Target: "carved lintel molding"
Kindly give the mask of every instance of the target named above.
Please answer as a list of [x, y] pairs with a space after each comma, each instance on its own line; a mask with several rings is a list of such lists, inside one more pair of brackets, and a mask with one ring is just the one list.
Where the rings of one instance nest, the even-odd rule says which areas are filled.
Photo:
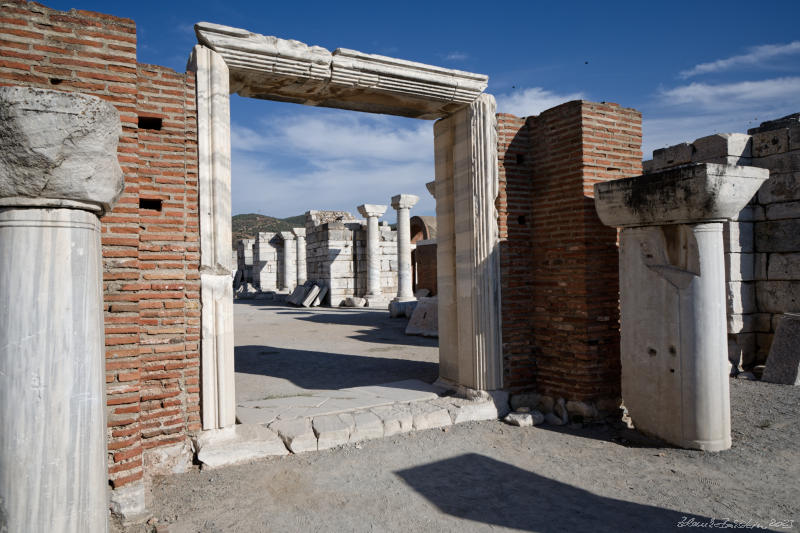
[[243, 96], [362, 111], [429, 119], [444, 117], [472, 102], [484, 91], [488, 83], [488, 76], [341, 48], [333, 52], [318, 46], [309, 46], [298, 41], [257, 34], [241, 29], [201, 21], [195, 27], [198, 41], [221, 55], [230, 70], [231, 90]]

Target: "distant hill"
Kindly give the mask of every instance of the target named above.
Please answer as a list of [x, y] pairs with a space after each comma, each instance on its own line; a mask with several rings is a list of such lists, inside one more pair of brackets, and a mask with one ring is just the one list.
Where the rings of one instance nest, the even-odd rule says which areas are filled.
[[246, 238], [254, 238], [258, 232], [271, 232], [288, 231], [295, 227], [305, 227], [305, 214], [282, 219], [260, 214], [240, 214], [232, 216], [232, 244], [235, 250], [237, 241]]

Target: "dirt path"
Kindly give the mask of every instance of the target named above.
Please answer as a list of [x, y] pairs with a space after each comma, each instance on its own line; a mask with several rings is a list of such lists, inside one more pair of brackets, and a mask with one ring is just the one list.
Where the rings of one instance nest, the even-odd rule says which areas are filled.
[[[733, 448], [723, 453], [707, 453], [660, 447], [640, 441], [633, 432], [615, 430], [608, 426], [557, 428], [550, 427], [516, 428], [497, 422], [468, 423], [443, 430], [423, 431], [315, 453], [289, 456], [213, 471], [193, 471], [157, 481], [150, 492], [148, 503], [157, 520], [158, 531], [180, 532], [329, 531], [543, 531], [666, 531], [707, 530], [711, 520], [731, 519], [777, 531], [797, 531], [800, 514], [800, 388], [732, 380]], [[677, 527], [693, 522], [707, 527]]]

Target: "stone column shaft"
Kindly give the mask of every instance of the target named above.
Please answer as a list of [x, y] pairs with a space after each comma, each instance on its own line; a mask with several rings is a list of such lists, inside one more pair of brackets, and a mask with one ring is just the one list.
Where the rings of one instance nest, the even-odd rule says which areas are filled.
[[97, 98], [70, 93], [13, 87], [0, 88], [0, 153], [0, 216], [0, 450], [0, 531], [107, 532], [107, 504], [105, 359], [100, 228], [99, 216], [113, 205], [124, 187], [115, 149], [121, 130], [117, 109]]
[[364, 204], [358, 207], [359, 213], [367, 219], [366, 253], [367, 255], [367, 293], [364, 298], [380, 298], [382, 295], [381, 280], [381, 260], [379, 218], [385, 213], [387, 206], [383, 205]]
[[283, 254], [283, 290], [293, 291], [296, 285], [297, 275], [296, 264], [292, 263], [293, 250], [296, 246], [294, 242], [294, 235], [290, 232], [283, 231], [281, 235], [284, 241]]
[[293, 228], [292, 231], [296, 239], [296, 277], [298, 286], [303, 285], [307, 280], [306, 242], [306, 228]]
[[410, 218], [410, 208], [417, 203], [419, 198], [414, 195], [402, 194], [392, 197], [392, 206], [397, 212], [397, 239], [398, 261], [398, 291], [395, 301], [401, 302], [414, 300], [411, 267]]

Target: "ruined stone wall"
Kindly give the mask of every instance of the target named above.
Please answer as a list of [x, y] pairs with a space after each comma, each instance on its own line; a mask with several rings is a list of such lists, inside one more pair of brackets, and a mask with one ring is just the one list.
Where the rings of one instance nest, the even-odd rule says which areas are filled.
[[20, 85], [95, 95], [114, 104], [119, 111], [123, 130], [118, 150], [126, 188], [117, 206], [102, 219], [104, 286], [109, 473], [112, 486], [119, 487], [143, 478], [143, 463], [157, 461], [164, 450], [183, 447], [188, 432], [199, 430], [199, 295], [195, 92], [193, 74], [179, 74], [162, 67], [136, 64], [136, 24], [128, 19], [83, 11], [62, 12], [20, 0], [0, 1], [0, 85]]
[[766, 361], [779, 314], [800, 311], [800, 181], [800, 119], [796, 115], [785, 119], [767, 122], [745, 133], [716, 134], [654, 151], [652, 160], [644, 162], [646, 171], [654, 171], [686, 164], [703, 162], [753, 166], [770, 169], [770, 177], [736, 219], [724, 225], [724, 235], [727, 291], [728, 343], [730, 361], [740, 369], [749, 369]]
[[600, 222], [594, 210], [592, 185], [596, 182], [634, 176], [641, 172], [641, 115], [634, 110], [611, 104], [573, 101], [524, 120], [505, 114], [498, 115], [498, 161], [500, 184], [498, 201], [503, 305], [504, 384], [512, 390], [529, 389], [550, 397], [581, 401], [604, 401], [619, 398], [619, 338], [617, 234]]

